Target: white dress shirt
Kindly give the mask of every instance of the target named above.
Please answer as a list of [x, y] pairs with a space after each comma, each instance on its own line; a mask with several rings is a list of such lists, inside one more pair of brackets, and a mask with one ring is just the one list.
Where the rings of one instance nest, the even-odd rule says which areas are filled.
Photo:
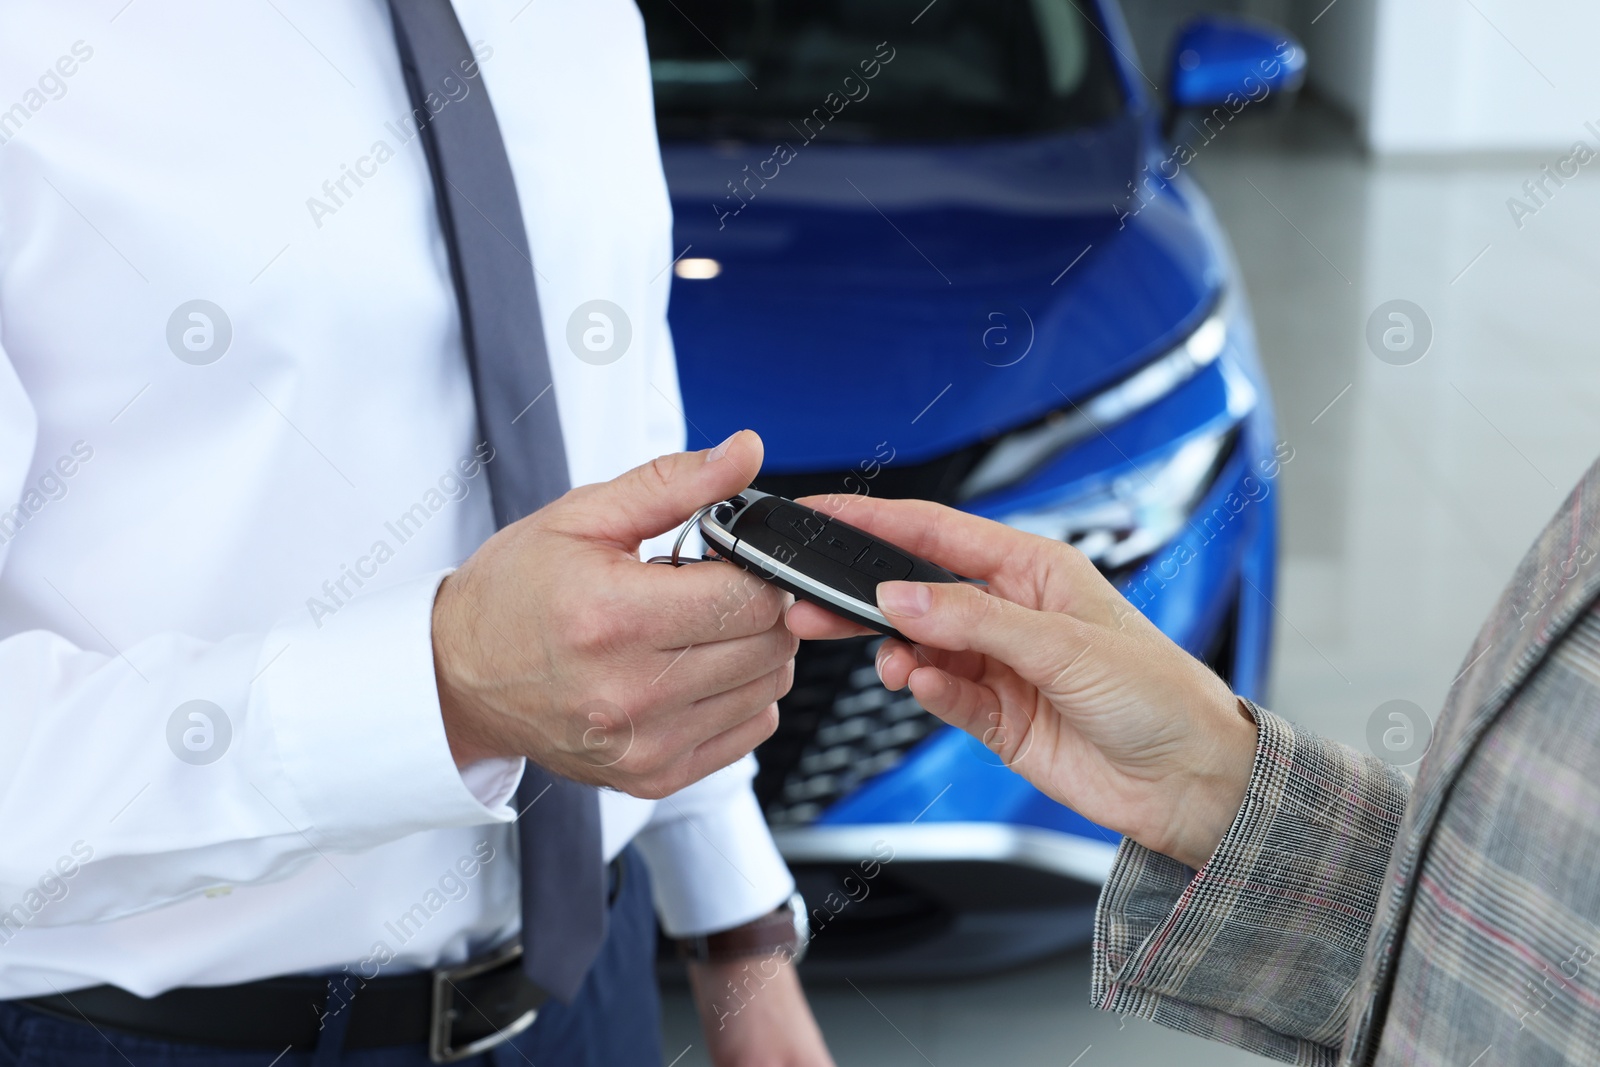
[[[8, 3], [0, 13], [0, 818], [0, 998], [111, 982], [138, 993], [348, 967], [392, 971], [459, 961], [516, 933], [519, 907], [510, 804], [521, 762], [490, 760], [458, 773], [443, 735], [432, 665], [430, 613], [437, 582], [493, 529], [455, 300], [424, 153], [405, 123], [409, 110], [384, 0], [282, 0], [245, 6], [191, 0], [106, 0], [100, 3]], [[630, 0], [457, 0], [460, 19], [481, 60], [481, 79], [461, 84], [491, 94], [521, 195], [573, 484], [603, 480], [684, 443], [667, 321], [671, 209], [657, 155], [643, 27]], [[676, 935], [732, 927], [777, 906], [793, 887], [753, 799], [749, 759], [657, 805], [609, 792], [601, 797], [606, 855], [636, 839], [650, 863], [663, 924]], [[577, 358], [568, 319], [593, 299], [622, 307], [632, 336], [621, 359]], [[223, 721], [178, 711], [192, 700], [214, 704]]]

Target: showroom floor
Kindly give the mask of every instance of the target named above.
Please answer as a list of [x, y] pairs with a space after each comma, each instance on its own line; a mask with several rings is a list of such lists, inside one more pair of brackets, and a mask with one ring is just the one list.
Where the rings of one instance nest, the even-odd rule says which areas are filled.
[[[1600, 285], [1600, 178], [1583, 170], [1535, 206], [1520, 187], [1562, 156], [1375, 163], [1363, 157], [1339, 123], [1305, 108], [1229, 128], [1202, 149], [1191, 169], [1210, 195], [1244, 266], [1284, 439], [1295, 450], [1282, 475], [1283, 543], [1271, 708], [1340, 741], [1365, 747], [1369, 718], [1386, 700], [1407, 699], [1433, 715], [1463, 664], [1463, 654], [1526, 547], [1600, 449], [1600, 362], [1593, 353]], [[1197, 1067], [1266, 1062], [1146, 1023], [1095, 1013], [1087, 1004], [1089, 955], [1082, 951], [1023, 971], [964, 982], [815, 987], [811, 998], [840, 1067], [992, 1063], [1084, 1067], [1180, 1062]], [[1378, 360], [1365, 340], [1368, 317], [1396, 298], [1413, 302], [1432, 324], [1432, 345], [1422, 360], [1403, 367]], [[673, 992], [666, 1003], [666, 1059], [684, 1067], [707, 1063], [688, 999]], [[1506, 202], [1514, 195], [1538, 210], [1514, 220]]]

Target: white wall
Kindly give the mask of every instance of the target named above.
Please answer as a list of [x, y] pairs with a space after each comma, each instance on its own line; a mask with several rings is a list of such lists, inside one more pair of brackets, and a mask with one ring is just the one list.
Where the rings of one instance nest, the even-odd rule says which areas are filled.
[[1595, 44], [1600, 38], [1600, 4], [1592, 0], [1338, 0], [1310, 25], [1327, 0], [1300, 0], [1298, 22], [1306, 36], [1313, 84], [1354, 114], [1370, 148], [1381, 154], [1493, 152], [1554, 152], [1566, 150], [1578, 137], [1595, 140], [1583, 127], [1587, 119], [1600, 124], [1600, 71]]

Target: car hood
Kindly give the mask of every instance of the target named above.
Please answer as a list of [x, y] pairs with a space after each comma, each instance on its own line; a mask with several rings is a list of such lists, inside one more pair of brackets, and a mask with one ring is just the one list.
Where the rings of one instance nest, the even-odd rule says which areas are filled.
[[897, 463], [922, 462], [1028, 421], [1099, 390], [1174, 343], [1204, 315], [1221, 282], [1222, 264], [1177, 185], [1130, 200], [1131, 183], [1146, 150], [1132, 118], [1094, 129], [1040, 139], [927, 146], [805, 144], [798, 135], [785, 153], [742, 146], [666, 145], [662, 154], [675, 211], [676, 252], [718, 260], [721, 273], [707, 280], [674, 279], [670, 311], [688, 420], [710, 441], [747, 425], [763, 433], [770, 474], [846, 469], [893, 448]]

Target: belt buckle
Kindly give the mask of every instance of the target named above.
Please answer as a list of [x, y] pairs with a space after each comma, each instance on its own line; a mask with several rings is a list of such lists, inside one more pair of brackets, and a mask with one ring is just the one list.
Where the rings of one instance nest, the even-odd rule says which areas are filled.
[[538, 1008], [530, 1009], [504, 1027], [487, 1036], [458, 1047], [452, 1044], [454, 1022], [461, 1013], [455, 1006], [455, 983], [499, 968], [522, 957], [522, 945], [515, 939], [501, 949], [484, 958], [453, 967], [435, 968], [432, 973], [432, 995], [428, 1049], [429, 1057], [433, 1064], [449, 1064], [471, 1057], [501, 1044], [524, 1031], [533, 1024], [538, 1014]]

